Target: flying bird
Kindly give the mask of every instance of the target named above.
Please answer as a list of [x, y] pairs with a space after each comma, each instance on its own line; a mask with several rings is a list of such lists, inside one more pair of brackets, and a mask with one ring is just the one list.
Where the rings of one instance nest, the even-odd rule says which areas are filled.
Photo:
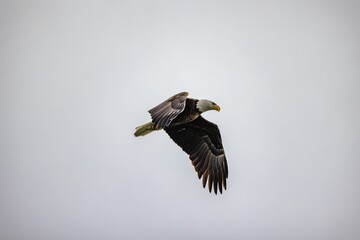
[[201, 114], [207, 111], [212, 110], [220, 111], [220, 107], [215, 103], [209, 100], [203, 99], [200, 100], [196, 99], [188, 98], [189, 92], [181, 92], [171, 97], [148, 111], [151, 115], [152, 121], [137, 127], [134, 134], [136, 137], [140, 136], [144, 136], [154, 131], [163, 129], [177, 145], [179, 145], [188, 155], [198, 175], [199, 180], [202, 176], [202, 182], [204, 189], [208, 182], [208, 188], [210, 193], [213, 189], [216, 195], [219, 188], [221, 194], [223, 188], [226, 189], [226, 180], [228, 177], [228, 168], [220, 133], [218, 126], [202, 117]]

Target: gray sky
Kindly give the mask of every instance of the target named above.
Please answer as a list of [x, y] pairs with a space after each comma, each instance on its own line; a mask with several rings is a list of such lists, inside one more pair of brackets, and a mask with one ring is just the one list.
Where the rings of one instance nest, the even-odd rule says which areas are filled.
[[[360, 5], [358, 1], [56, 1], [15, 1], [0, 2], [0, 192], [0, 239], [62, 240], [67, 239], [348, 239], [360, 239], [360, 94]], [[229, 165], [228, 191], [216, 196], [203, 189], [187, 156], [163, 131], [140, 138], [133, 137], [134, 127], [150, 120], [147, 110], [179, 91], [189, 91], [191, 97], [211, 99], [222, 107], [222, 112], [207, 112], [203, 116], [219, 125]]]

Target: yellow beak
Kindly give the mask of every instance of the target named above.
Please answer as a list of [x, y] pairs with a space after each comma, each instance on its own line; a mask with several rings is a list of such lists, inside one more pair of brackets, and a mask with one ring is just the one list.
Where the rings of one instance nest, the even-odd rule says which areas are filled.
[[213, 109], [219, 112], [221, 110], [220, 106], [216, 104], [216, 105], [213, 106]]

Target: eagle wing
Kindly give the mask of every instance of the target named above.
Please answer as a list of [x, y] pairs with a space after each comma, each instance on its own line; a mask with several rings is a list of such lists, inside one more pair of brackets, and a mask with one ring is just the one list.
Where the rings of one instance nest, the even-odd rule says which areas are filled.
[[153, 108], [148, 111], [150, 114], [153, 122], [156, 129], [160, 129], [165, 127], [169, 125], [174, 118], [175, 118], [184, 110], [186, 102], [186, 99], [189, 94], [188, 92], [181, 92], [171, 97], [160, 104]]
[[207, 181], [209, 190], [211, 192], [213, 186], [215, 194], [217, 194], [217, 188], [222, 194], [222, 187], [226, 188], [226, 180], [228, 177], [228, 168], [219, 129], [217, 125], [208, 121], [200, 116], [192, 122], [164, 129], [170, 137], [176, 143], [187, 153], [194, 167], [198, 174], [199, 180], [202, 176], [203, 187], [205, 188]]

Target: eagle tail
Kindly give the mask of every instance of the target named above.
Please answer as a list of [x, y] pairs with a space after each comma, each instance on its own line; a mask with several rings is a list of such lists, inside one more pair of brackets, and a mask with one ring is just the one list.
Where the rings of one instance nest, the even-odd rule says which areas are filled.
[[148, 123], [141, 125], [137, 127], [136, 128], [135, 134], [134, 132], [135, 137], [142, 136], [144, 136], [154, 131], [159, 130], [161, 129], [156, 129], [154, 123], [152, 122], [148, 122]]

